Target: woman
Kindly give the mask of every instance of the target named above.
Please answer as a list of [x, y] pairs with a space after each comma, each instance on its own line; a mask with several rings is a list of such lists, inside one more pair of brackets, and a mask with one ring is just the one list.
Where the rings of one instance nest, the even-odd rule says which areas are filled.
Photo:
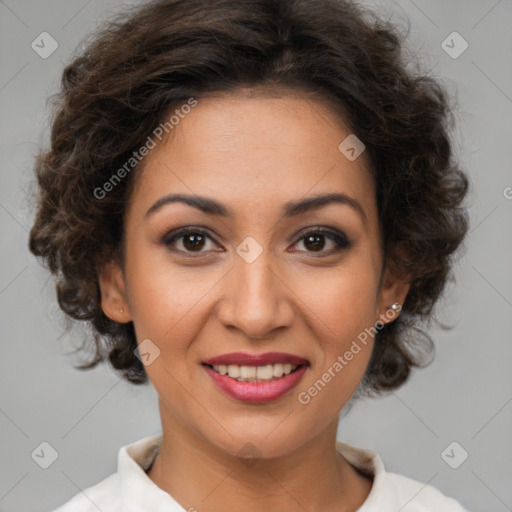
[[402, 56], [402, 41], [395, 28], [348, 2], [337, 0], [161, 0], [147, 3], [106, 25], [65, 70], [52, 128], [51, 148], [38, 157], [36, 168], [40, 190], [39, 210], [30, 237], [30, 248], [56, 276], [59, 305], [70, 317], [88, 322], [94, 327], [96, 356], [87, 367], [106, 359], [133, 384], [150, 381], [158, 392], [163, 435], [145, 438], [120, 450], [118, 472], [69, 501], [58, 511], [192, 510], [463, 511], [461, 506], [432, 487], [386, 471], [377, 454], [335, 441], [339, 414], [351, 398], [390, 391], [402, 385], [429, 349], [429, 339], [416, 328], [419, 321], [428, 318], [449, 277], [453, 256], [465, 236], [467, 221], [462, 205], [468, 181], [454, 161], [447, 132], [450, 110], [445, 92], [433, 79], [409, 72]]

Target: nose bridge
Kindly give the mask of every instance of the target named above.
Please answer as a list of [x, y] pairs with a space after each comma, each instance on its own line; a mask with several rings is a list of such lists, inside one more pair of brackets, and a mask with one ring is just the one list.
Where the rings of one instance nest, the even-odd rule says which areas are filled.
[[264, 337], [278, 327], [286, 325], [291, 321], [292, 308], [287, 296], [286, 289], [277, 275], [276, 266], [271, 249], [264, 248], [253, 239], [248, 238], [238, 246], [234, 264], [224, 295], [224, 302], [220, 312], [220, 320], [226, 325], [232, 325], [242, 330], [247, 337], [256, 338]]

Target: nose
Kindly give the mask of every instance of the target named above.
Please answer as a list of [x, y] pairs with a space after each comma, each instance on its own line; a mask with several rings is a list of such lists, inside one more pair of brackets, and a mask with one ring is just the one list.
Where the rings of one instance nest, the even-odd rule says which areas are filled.
[[246, 338], [257, 339], [267, 339], [273, 336], [276, 330], [291, 325], [294, 313], [293, 302], [293, 294], [288, 285], [284, 276], [273, 262], [269, 250], [265, 250], [255, 261], [249, 263], [236, 254], [234, 266], [227, 276], [223, 283], [222, 298], [219, 303], [217, 312], [220, 322], [227, 328], [240, 330]]

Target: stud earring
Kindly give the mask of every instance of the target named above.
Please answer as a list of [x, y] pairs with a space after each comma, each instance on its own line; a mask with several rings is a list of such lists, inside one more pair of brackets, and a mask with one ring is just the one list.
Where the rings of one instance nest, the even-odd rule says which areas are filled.
[[401, 311], [399, 310], [403, 307], [397, 302], [388, 307], [388, 309], [390, 309], [394, 311]]

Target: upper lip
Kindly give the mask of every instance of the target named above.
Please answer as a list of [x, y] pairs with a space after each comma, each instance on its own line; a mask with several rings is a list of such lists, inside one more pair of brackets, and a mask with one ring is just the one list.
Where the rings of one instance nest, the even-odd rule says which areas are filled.
[[203, 361], [203, 364], [212, 365], [231, 365], [260, 366], [279, 363], [284, 364], [288, 363], [298, 365], [309, 364], [307, 360], [299, 356], [291, 354], [278, 352], [274, 352], [259, 354], [254, 354], [238, 352], [220, 355]]

